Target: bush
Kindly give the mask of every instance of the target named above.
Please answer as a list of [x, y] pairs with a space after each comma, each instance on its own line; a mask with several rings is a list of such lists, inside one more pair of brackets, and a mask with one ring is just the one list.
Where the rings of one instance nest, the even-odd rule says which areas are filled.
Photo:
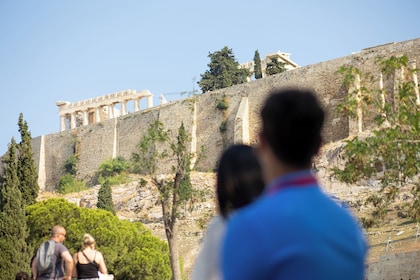
[[114, 274], [116, 279], [124, 279], [128, 280], [135, 279], [171, 279], [171, 272], [168, 247], [167, 243], [154, 236], [143, 224], [120, 219], [109, 212], [99, 209], [82, 208], [63, 199], [48, 199], [48, 200], [36, 203], [28, 207], [26, 212], [30, 234], [27, 240], [31, 247], [36, 249], [41, 243], [49, 238], [51, 228], [55, 225], [59, 224], [65, 227], [67, 231], [67, 237], [65, 244], [72, 255], [80, 249], [83, 235], [88, 232], [96, 239], [96, 248], [103, 253], [108, 270]]
[[130, 167], [130, 163], [121, 157], [117, 157], [119, 158], [108, 159], [103, 162], [99, 167], [97, 172], [98, 178], [98, 183], [102, 185], [107, 179], [111, 185], [116, 185], [125, 183], [129, 182], [129, 177], [128, 179], [127, 172]]
[[63, 175], [60, 179], [58, 187], [58, 192], [62, 194], [66, 194], [75, 192], [79, 192], [87, 189], [86, 185], [83, 181], [79, 181], [75, 179], [73, 175], [69, 174]]
[[217, 103], [216, 108], [223, 111], [228, 109], [228, 104], [226, 96], [221, 97], [223, 98], [218, 99]]
[[76, 167], [78, 160], [76, 156], [75, 155], [71, 155], [66, 161], [64, 166], [66, 171], [66, 173], [68, 173], [72, 175], [76, 175], [77, 171], [77, 167]]
[[104, 177], [101, 175], [99, 175], [98, 182], [101, 186], [102, 185], [106, 182], [104, 181], [108, 181], [111, 186], [116, 185], [124, 184], [130, 182], [130, 178], [128, 177], [127, 173], [122, 173], [124, 174], [119, 174], [109, 177]]

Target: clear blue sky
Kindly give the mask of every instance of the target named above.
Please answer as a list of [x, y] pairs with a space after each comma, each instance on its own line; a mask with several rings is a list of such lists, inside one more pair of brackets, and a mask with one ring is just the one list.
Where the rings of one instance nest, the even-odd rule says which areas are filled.
[[54, 102], [61, 100], [73, 102], [128, 89], [142, 90], [147, 88], [156, 96], [154, 104], [160, 104], [157, 98], [162, 92], [168, 101], [181, 98], [175, 92], [192, 91], [194, 78], [198, 81], [208, 67], [208, 55], [227, 46], [232, 49], [238, 63], [252, 60], [256, 49], [262, 57], [278, 50], [291, 53], [291, 59], [301, 66], [308, 65], [348, 55], [353, 51], [386, 43], [410, 40], [420, 37], [420, 0], [385, 1], [381, 0], [356, 0], [350, 1], [328, 0], [282, 0], [239, 1], [157, 0], [152, 1], [130, 0], [119, 1], [99, 0], [62, 0], [20, 1], [0, 0], [0, 91], [2, 103], [1, 110], [0, 154], [4, 154], [12, 137], [20, 141], [17, 124], [19, 113], [22, 112], [33, 137], [58, 132], [59, 128], [58, 108]]

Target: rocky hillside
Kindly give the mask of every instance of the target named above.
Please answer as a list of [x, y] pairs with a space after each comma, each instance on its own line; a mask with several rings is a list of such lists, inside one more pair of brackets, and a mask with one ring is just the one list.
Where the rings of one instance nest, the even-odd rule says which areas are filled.
[[[205, 231], [205, 227], [210, 218], [215, 214], [215, 174], [193, 172], [191, 177], [193, 186], [206, 194], [203, 199], [186, 206], [179, 221], [180, 231], [180, 252], [183, 259], [186, 273], [190, 273], [192, 267]], [[147, 176], [142, 178], [149, 182], [143, 187], [139, 186], [140, 177], [132, 175], [132, 182], [122, 185], [113, 187], [113, 199], [118, 216], [122, 219], [137, 220], [142, 222], [157, 236], [166, 241], [163, 226], [161, 208], [158, 202], [158, 192]], [[365, 233], [371, 246], [369, 261], [377, 261], [381, 255], [394, 252], [416, 250], [420, 250], [420, 236], [418, 242], [414, 238], [417, 229], [415, 224], [411, 223], [403, 217], [398, 217], [398, 212], [401, 204], [413, 197], [408, 188], [401, 191], [396, 203], [391, 208], [391, 217], [383, 227], [370, 229]], [[322, 184], [325, 192], [349, 205], [356, 216], [360, 218], [371, 210], [363, 204], [366, 199], [372, 192], [379, 190], [374, 182], [361, 186], [351, 186], [343, 184], [331, 178], [329, 170], [332, 165], [337, 166], [341, 164], [338, 154], [341, 147], [339, 143], [333, 143], [325, 146], [315, 164], [318, 178]], [[66, 199], [83, 207], [96, 208], [98, 185], [83, 192], [65, 195]], [[53, 193], [44, 192], [40, 194], [40, 200], [61, 195]]]

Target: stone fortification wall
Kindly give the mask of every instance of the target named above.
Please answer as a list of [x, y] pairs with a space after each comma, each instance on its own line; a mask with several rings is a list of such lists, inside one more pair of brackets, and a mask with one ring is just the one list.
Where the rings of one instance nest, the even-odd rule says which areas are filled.
[[[204, 149], [204, 157], [196, 164], [199, 171], [213, 171], [221, 151], [228, 145], [234, 143], [238, 108], [245, 96], [248, 100], [249, 108], [248, 131], [250, 144], [255, 144], [260, 123], [259, 118], [259, 111], [267, 95], [273, 88], [294, 86], [314, 89], [328, 113], [324, 133], [325, 142], [333, 142], [347, 137], [357, 132], [354, 120], [338, 115], [333, 108], [346, 96], [347, 90], [342, 85], [343, 77], [335, 73], [342, 65], [353, 65], [364, 73], [379, 74], [379, 66], [375, 64], [375, 58], [379, 56], [386, 58], [405, 55], [411, 60], [415, 59], [420, 66], [420, 38], [415, 40], [389, 44], [363, 50], [359, 53], [320, 63], [303, 67], [247, 83], [203, 94], [152, 108], [95, 124], [88, 125], [74, 129], [44, 136], [45, 149], [45, 189], [51, 189], [56, 186], [60, 177], [64, 172], [64, 161], [73, 154], [77, 154], [79, 158], [78, 167], [78, 177], [90, 181], [98, 167], [105, 159], [118, 156], [129, 159], [137, 144], [151, 123], [158, 118], [163, 122], [165, 128], [170, 129], [175, 137], [182, 121], [186, 129], [196, 141], [197, 150]], [[33, 145], [35, 157], [38, 165], [41, 140], [37, 137], [33, 139]], [[221, 98], [225, 100], [229, 107], [225, 110], [221, 110], [216, 107]], [[375, 87], [374, 82], [362, 78], [360, 86]], [[173, 163], [168, 161], [159, 166], [163, 170], [168, 170]], [[385, 80], [384, 84], [386, 88], [392, 90], [393, 81]], [[367, 129], [372, 125], [371, 119], [366, 118], [363, 126]], [[226, 128], [225, 132], [221, 132], [219, 127], [224, 124]]]

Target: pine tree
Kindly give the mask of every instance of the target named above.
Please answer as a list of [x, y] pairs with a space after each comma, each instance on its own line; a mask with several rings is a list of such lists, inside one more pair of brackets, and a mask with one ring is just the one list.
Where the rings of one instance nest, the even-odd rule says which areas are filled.
[[255, 79], [259, 79], [262, 78], [262, 73], [261, 62], [260, 55], [258, 51], [259, 50], [256, 50], [254, 56], [254, 75]]
[[268, 62], [266, 68], [266, 72], [268, 75], [272, 75], [284, 72], [286, 71], [286, 69], [285, 67], [286, 63], [280, 61], [276, 58], [271, 58], [271, 62]]
[[107, 178], [99, 189], [98, 196], [97, 208], [102, 209], [109, 211], [115, 215], [115, 211], [113, 202], [112, 197], [112, 190], [109, 182]]
[[5, 178], [0, 190], [0, 272], [0, 280], [13, 279], [18, 272], [22, 270], [29, 273], [30, 267], [29, 265], [31, 257], [30, 251], [26, 242], [29, 233], [26, 222], [25, 207], [25, 202], [23, 201], [21, 193], [18, 187], [19, 183], [19, 179], [17, 175], [17, 154], [16, 156], [17, 144], [13, 138], [4, 162], [7, 164], [5, 172]]
[[18, 145], [18, 161], [17, 172], [19, 180], [19, 190], [21, 191], [24, 202], [28, 205], [35, 203], [38, 195], [39, 190], [37, 170], [33, 157], [30, 132], [28, 129], [28, 125], [26, 121], [24, 121], [22, 112], [20, 113], [18, 122], [19, 130], [21, 137], [21, 141]]
[[208, 55], [211, 61], [208, 65], [209, 69], [203, 74], [201, 74], [201, 79], [198, 83], [203, 93], [209, 91], [220, 89], [243, 83], [247, 81], [247, 77], [250, 76], [250, 71], [244, 68], [240, 68], [239, 62], [238, 64], [231, 49], [225, 46], [224, 48]]

